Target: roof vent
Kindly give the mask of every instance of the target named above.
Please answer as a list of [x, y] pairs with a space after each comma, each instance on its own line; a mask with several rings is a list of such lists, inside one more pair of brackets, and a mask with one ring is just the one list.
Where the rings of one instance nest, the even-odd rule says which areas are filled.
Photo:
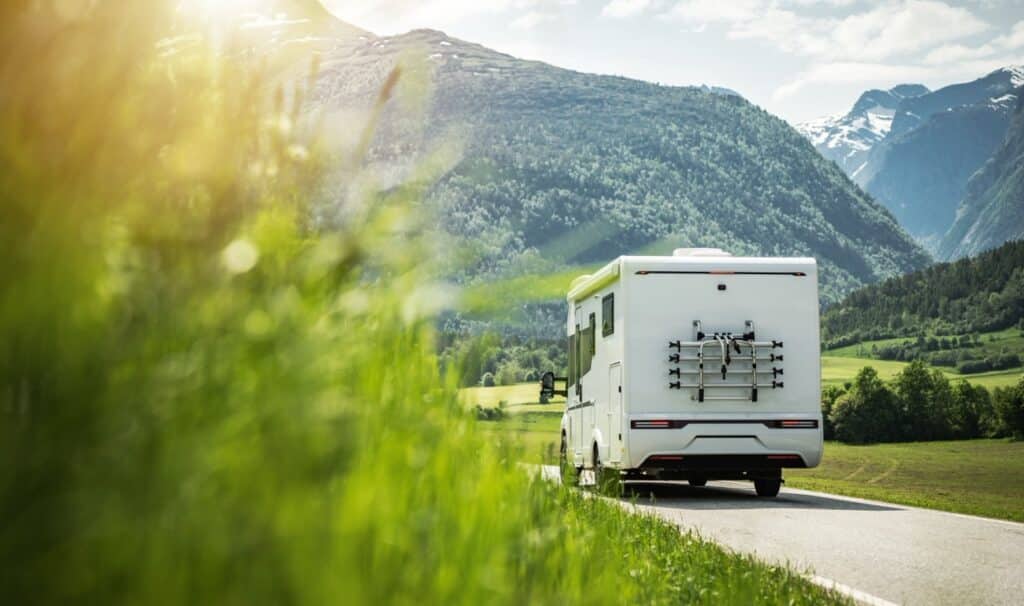
[[673, 257], [728, 257], [732, 256], [731, 253], [726, 252], [719, 248], [678, 248], [673, 251]]

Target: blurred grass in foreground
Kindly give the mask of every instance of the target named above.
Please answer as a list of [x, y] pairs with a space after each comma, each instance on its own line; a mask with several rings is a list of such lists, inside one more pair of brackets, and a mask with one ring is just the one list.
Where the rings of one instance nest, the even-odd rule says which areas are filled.
[[[327, 162], [298, 113], [302, 88], [277, 91], [246, 53], [214, 54], [174, 10], [174, 2], [99, 1], [91, 3], [6, 2], [0, 5], [0, 219], [0, 486], [0, 582], [8, 603], [438, 603], [799, 603], [832, 600], [788, 571], [762, 565], [677, 533], [676, 528], [531, 479], [517, 465], [514, 447], [493, 446], [457, 402], [454, 377], [442, 379], [432, 352], [431, 286], [422, 281], [423, 247], [410, 191], [379, 198], [358, 223], [325, 231], [312, 229], [309, 212]], [[188, 52], [168, 52], [167, 39], [189, 39]]]

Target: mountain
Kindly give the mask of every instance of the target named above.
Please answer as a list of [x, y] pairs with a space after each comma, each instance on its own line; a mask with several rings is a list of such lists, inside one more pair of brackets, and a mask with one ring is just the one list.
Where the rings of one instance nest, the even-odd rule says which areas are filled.
[[934, 252], [955, 220], [958, 208], [966, 193], [968, 180], [992, 156], [1004, 139], [1024, 81], [1024, 66], [1002, 68], [974, 81], [952, 85], [928, 92], [917, 86], [904, 90], [902, 95], [895, 94], [901, 87], [887, 91], [868, 91], [844, 120], [827, 120], [801, 125], [801, 130], [825, 156], [835, 160], [865, 190], [891, 210], [903, 227]]
[[887, 135], [900, 102], [907, 98], [924, 95], [930, 92], [928, 88], [919, 84], [903, 84], [888, 90], [873, 89], [863, 93], [847, 114], [827, 117], [796, 125], [797, 130], [806, 136], [820, 153], [840, 166], [854, 181], [867, 161], [871, 149]]
[[960, 335], [999, 330], [1017, 325], [1024, 316], [1024, 241], [1009, 243], [980, 255], [950, 263], [942, 263], [854, 291], [839, 303], [828, 308], [822, 316], [822, 342], [831, 347], [846, 345], [863, 341], [925, 334]]
[[1024, 98], [1017, 102], [1017, 109], [1003, 144], [992, 157], [968, 182], [967, 193], [958, 210], [956, 220], [941, 242], [939, 253], [943, 258], [956, 258], [977, 253], [998, 246], [1006, 241], [1024, 238]]
[[391, 68], [402, 57], [417, 56], [430, 66], [431, 93], [423, 132], [412, 131], [396, 107], [377, 135], [370, 154], [382, 181], [396, 186], [413, 171], [401, 158], [456, 147], [461, 150], [427, 193], [427, 203], [443, 232], [471, 245], [478, 257], [462, 278], [497, 275], [532, 264], [551, 268], [599, 263], [620, 254], [641, 251], [666, 252], [677, 246], [720, 246], [736, 254], [813, 255], [821, 261], [824, 300], [833, 300], [854, 287], [925, 266], [929, 257], [902, 231], [888, 212], [850, 182], [840, 170], [825, 160], [788, 124], [737, 96], [717, 94], [694, 87], [669, 87], [624, 78], [581, 73], [517, 58], [428, 29], [370, 39], [347, 55], [325, 55], [312, 110], [347, 115], [372, 103]]

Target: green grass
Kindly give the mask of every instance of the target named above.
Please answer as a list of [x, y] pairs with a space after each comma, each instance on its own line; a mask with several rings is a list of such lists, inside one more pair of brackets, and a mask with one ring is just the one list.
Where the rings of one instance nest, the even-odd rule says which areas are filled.
[[855, 446], [832, 442], [826, 444], [822, 466], [808, 470], [789, 470], [786, 474], [787, 486], [840, 494], [942, 510], [1024, 522], [1024, 442], [1012, 442], [1004, 440], [967, 440], [957, 441]]
[[510, 440], [519, 448], [524, 462], [535, 463], [556, 464], [557, 460], [560, 433], [561, 407], [557, 410], [548, 412], [525, 412], [518, 414], [512, 414], [498, 421], [481, 422], [481, 427], [496, 441]]
[[[689, 532], [681, 534], [677, 527], [653, 516], [628, 513], [617, 505], [603, 499], [589, 498], [575, 490], [562, 489], [559, 496], [560, 508], [564, 513], [562, 534], [581, 533], [588, 547], [588, 554], [596, 566], [609, 560], [628, 570], [628, 577], [639, 580], [640, 591], [631, 591], [632, 584], [612, 589], [607, 601], [618, 604], [853, 604], [850, 600], [811, 584], [790, 568], [765, 564], [752, 557], [730, 552]], [[544, 549], [547, 544], [564, 539], [556, 536], [536, 536], [536, 549]], [[557, 569], [567, 563], [551, 559], [547, 564]]]
[[[460, 389], [459, 399], [467, 406], [479, 405], [483, 407], [496, 407], [504, 400], [509, 406], [517, 406], [533, 404], [550, 407], [550, 405], [542, 405], [538, 404], [540, 387], [538, 382], [531, 382], [505, 386], [483, 387], [472, 387]], [[564, 403], [566, 398], [556, 397], [552, 399], [551, 405]]]
[[[905, 362], [880, 360], [843, 356], [823, 355], [821, 359], [822, 363], [822, 385], [841, 385], [845, 382], [852, 380], [857, 373], [865, 366], [870, 366], [876, 369], [882, 379], [887, 381], [893, 379], [895, 375], [909, 364]], [[1016, 384], [1024, 374], [1021, 369], [1008, 370], [966, 375], [962, 375], [937, 366], [950, 381], [965, 379], [973, 384], [981, 385], [991, 390], [996, 387], [1006, 387]]]

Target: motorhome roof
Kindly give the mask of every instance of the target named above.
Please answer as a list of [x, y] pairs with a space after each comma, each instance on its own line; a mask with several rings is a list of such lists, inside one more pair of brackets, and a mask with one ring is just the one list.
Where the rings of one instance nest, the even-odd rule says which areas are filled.
[[568, 301], [576, 301], [584, 298], [618, 280], [622, 273], [647, 274], [661, 272], [681, 273], [764, 274], [816, 275], [816, 259], [808, 257], [740, 257], [712, 255], [682, 255], [680, 256], [620, 256], [592, 274], [581, 276], [572, 281], [567, 297]]

